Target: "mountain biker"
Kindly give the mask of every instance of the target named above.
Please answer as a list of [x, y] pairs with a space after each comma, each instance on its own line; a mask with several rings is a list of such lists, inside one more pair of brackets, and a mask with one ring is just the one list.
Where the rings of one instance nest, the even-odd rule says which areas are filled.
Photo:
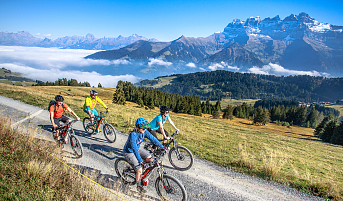
[[[167, 139], [163, 141], [164, 145], [170, 138], [169, 137], [168, 138], [169, 134], [163, 127], [167, 119], [169, 122], [176, 131], [180, 131], [179, 130], [174, 124], [169, 115], [170, 108], [164, 105], [161, 105], [160, 108], [160, 114], [155, 117], [150, 123], [151, 127], [148, 130], [156, 139], [157, 137], [156, 131], [157, 132], [163, 135], [164, 139]], [[153, 151], [156, 147], [157, 146], [153, 146], [151, 151]]]
[[[64, 99], [63, 96], [59, 95], [56, 95], [55, 98], [55, 103], [51, 105], [49, 109], [50, 115], [50, 120], [52, 124], [53, 128], [53, 133], [57, 127], [60, 126], [60, 121], [64, 122], [64, 123], [72, 121], [69, 118], [62, 114], [65, 112], [65, 109], [75, 116], [75, 117], [79, 122], [80, 118], [64, 103], [63, 104]], [[60, 140], [60, 136], [58, 130], [56, 133], [55, 139]]]
[[[84, 106], [83, 107], [83, 111], [89, 115], [90, 117], [90, 121], [92, 125], [93, 123], [93, 116], [98, 115], [98, 113], [95, 107], [98, 101], [108, 112], [108, 109], [104, 102], [97, 96], [98, 94], [95, 90], [91, 90], [90, 92], [90, 96], [88, 96], [85, 100]], [[94, 131], [97, 133], [99, 133], [99, 130]]]
[[128, 138], [123, 149], [123, 154], [125, 158], [132, 166], [136, 172], [136, 176], [137, 188], [138, 192], [142, 193], [146, 193], [146, 191], [141, 184], [142, 166], [145, 167], [148, 165], [145, 162], [153, 161], [151, 154], [146, 150], [140, 146], [144, 139], [144, 138], [148, 138], [152, 143], [162, 148], [165, 153], [167, 151], [160, 142], [149, 132], [146, 129], [150, 127], [149, 122], [143, 118], [138, 118], [135, 124], [136, 126], [134, 130], [130, 133]]

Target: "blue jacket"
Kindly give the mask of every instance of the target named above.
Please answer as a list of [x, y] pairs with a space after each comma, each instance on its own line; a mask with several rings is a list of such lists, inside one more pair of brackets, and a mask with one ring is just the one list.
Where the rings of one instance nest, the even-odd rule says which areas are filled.
[[129, 135], [129, 136], [123, 149], [123, 152], [128, 153], [134, 153], [139, 163], [143, 162], [143, 161], [138, 151], [142, 142], [143, 142], [144, 138], [148, 138], [152, 143], [162, 148], [163, 148], [163, 145], [148, 131], [146, 129], [143, 136], [143, 133], [136, 132], [134, 129]]

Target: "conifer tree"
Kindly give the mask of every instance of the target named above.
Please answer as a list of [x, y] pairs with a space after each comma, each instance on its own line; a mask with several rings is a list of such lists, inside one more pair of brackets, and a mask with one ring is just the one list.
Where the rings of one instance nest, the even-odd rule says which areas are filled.
[[341, 121], [339, 126], [338, 126], [334, 129], [333, 134], [330, 140], [330, 142], [336, 144], [343, 145], [343, 121]]
[[327, 123], [334, 119], [335, 118], [331, 115], [330, 115], [326, 117], [321, 121], [321, 122], [316, 128], [314, 132], [314, 136], [318, 136], [317, 137], [321, 136], [321, 135], [324, 131], [324, 129]]
[[122, 89], [121, 85], [117, 85], [115, 93], [113, 95], [113, 100], [112, 102], [116, 104], [125, 105], [126, 102], [125, 97], [124, 91]]
[[330, 142], [334, 131], [337, 126], [337, 119], [334, 119], [327, 123], [325, 127], [324, 126], [324, 130], [319, 137], [321, 139], [325, 142]]

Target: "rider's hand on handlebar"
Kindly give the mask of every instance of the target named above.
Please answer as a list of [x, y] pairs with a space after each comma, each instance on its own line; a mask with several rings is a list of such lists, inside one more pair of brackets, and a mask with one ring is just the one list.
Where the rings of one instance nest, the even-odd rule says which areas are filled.
[[167, 147], [164, 147], [160, 150], [162, 150], [163, 155], [166, 154], [167, 150]]
[[148, 168], [150, 166], [149, 162], [142, 162], [140, 163], [143, 168]]
[[80, 118], [78, 117], [75, 119], [78, 121], [80, 121]]
[[168, 137], [165, 137], [166, 140], [170, 140], [171, 138], [167, 136]]

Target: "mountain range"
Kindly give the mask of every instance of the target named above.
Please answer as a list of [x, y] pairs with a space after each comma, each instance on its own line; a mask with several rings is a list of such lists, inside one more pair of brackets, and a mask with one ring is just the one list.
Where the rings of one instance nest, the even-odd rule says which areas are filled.
[[158, 40], [153, 38], [149, 39], [145, 37], [134, 34], [128, 37], [119, 36], [116, 38], [96, 38], [91, 34], [87, 34], [85, 37], [81, 36], [69, 36], [58, 38], [54, 40], [47, 38], [39, 38], [32, 36], [29, 32], [25, 31], [20, 31], [17, 33], [0, 32], [0, 45], [11, 46], [18, 46], [51, 47], [55, 47], [67, 49], [76, 49], [99, 50], [107, 50], [118, 49], [126, 46], [140, 40], [152, 41], [157, 42]]
[[343, 26], [332, 25], [328, 23], [322, 23], [317, 21], [304, 12], [297, 15], [292, 14], [281, 21], [279, 16], [272, 18], [266, 18], [262, 20], [258, 17], [251, 17], [244, 21], [239, 19], [235, 19], [224, 28], [223, 32], [218, 32], [204, 38], [201, 37], [197, 38], [183, 36], [171, 42], [137, 41], [125, 47], [115, 50], [101, 51], [88, 56], [85, 58], [96, 59], [103, 59], [114, 60], [119, 59], [136, 60], [145, 62], [149, 62], [152, 58], [180, 64], [187, 64], [191, 63], [195, 64], [199, 67], [203, 67], [217, 64], [239, 68], [242, 71], [246, 71], [252, 67], [262, 67], [270, 63], [279, 65], [290, 70], [305, 71], [315, 71], [323, 73], [328, 73], [335, 76], [343, 76]]

